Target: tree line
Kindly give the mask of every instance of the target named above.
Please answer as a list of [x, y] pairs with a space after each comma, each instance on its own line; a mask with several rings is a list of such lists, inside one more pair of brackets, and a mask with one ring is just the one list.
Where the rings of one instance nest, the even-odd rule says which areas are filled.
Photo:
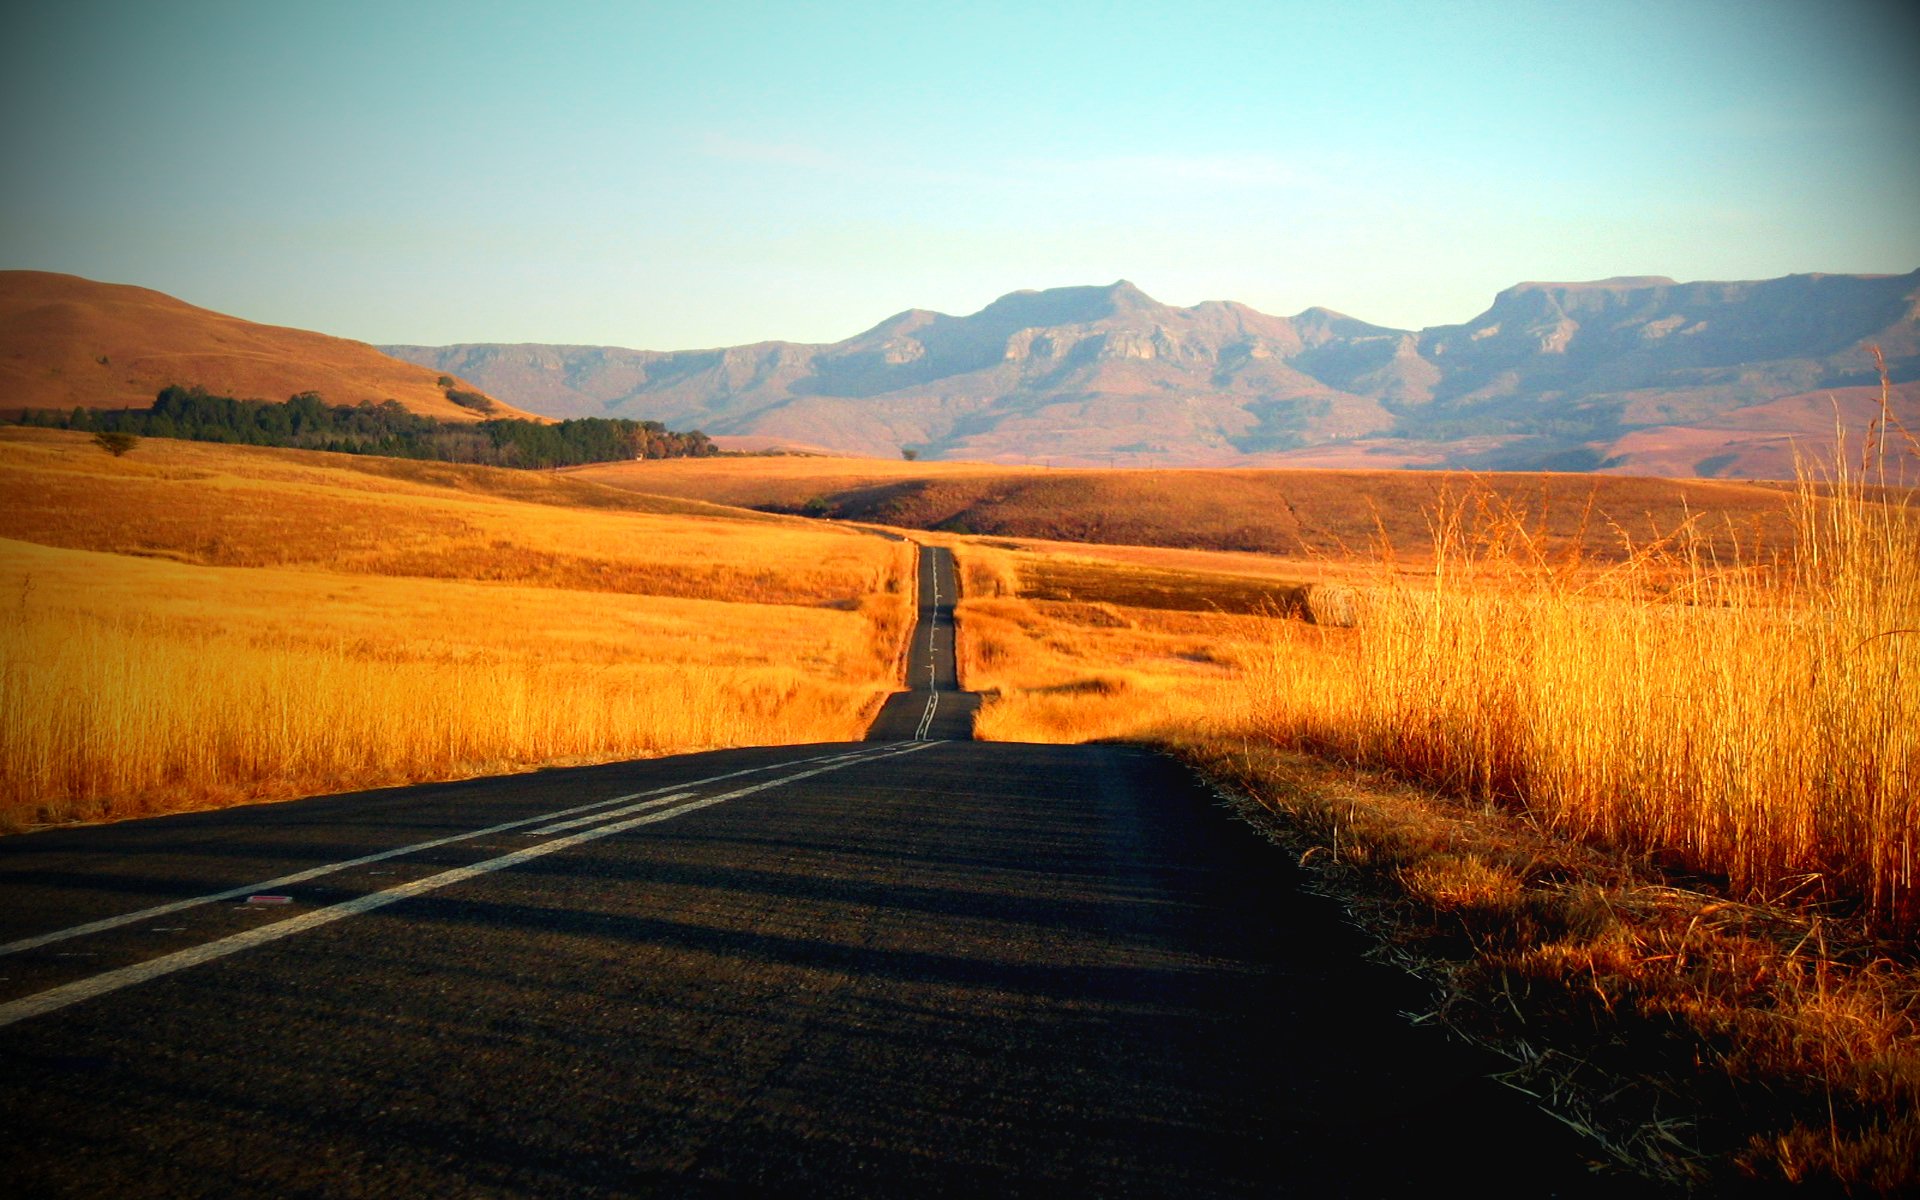
[[22, 424], [96, 432], [307, 449], [512, 467], [539, 468], [621, 460], [711, 456], [719, 451], [701, 431], [676, 432], [655, 421], [582, 417], [551, 424], [505, 417], [460, 424], [413, 413], [394, 400], [330, 406], [317, 392], [304, 392], [281, 402], [215, 396], [198, 387], [168, 386], [148, 409], [26, 410], [19, 419]]

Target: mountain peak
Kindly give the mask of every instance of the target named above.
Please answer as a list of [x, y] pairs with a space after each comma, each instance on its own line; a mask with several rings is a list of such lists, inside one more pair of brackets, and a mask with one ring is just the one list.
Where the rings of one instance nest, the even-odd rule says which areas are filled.
[[1617, 276], [1593, 281], [1529, 281], [1517, 283], [1498, 294], [1502, 297], [1537, 292], [1560, 294], [1607, 291], [1623, 291], [1677, 286], [1676, 281], [1666, 276]]
[[923, 308], [910, 308], [885, 319], [869, 329], [846, 340], [846, 343], [859, 343], [911, 334], [933, 322], [942, 319], [942, 314]]
[[1122, 315], [1157, 310], [1164, 307], [1129, 281], [1122, 279], [1108, 285], [1060, 287], [1037, 291], [1025, 290], [1007, 294], [994, 301], [975, 316], [996, 323], [1007, 323], [1013, 328], [1087, 324]]

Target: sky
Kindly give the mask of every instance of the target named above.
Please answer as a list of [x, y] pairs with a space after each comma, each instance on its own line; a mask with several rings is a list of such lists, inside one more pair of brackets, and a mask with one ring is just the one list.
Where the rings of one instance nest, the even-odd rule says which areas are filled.
[[1920, 8], [1909, 0], [1418, 3], [803, 3], [130, 3], [18, 0], [0, 19], [0, 269], [46, 269], [152, 288], [225, 313], [379, 343], [554, 342], [678, 349], [774, 340], [835, 342], [911, 306], [965, 314], [1012, 290], [1129, 280], [1172, 305], [1228, 298], [1283, 316], [1317, 304], [1401, 329], [1467, 322], [1514, 282], [1649, 274], [1691, 279], [1761, 279], [1797, 272], [1904, 273], [1920, 267]]

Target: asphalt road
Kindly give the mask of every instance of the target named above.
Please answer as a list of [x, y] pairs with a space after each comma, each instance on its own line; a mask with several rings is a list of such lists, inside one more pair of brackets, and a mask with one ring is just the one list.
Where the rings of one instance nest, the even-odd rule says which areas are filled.
[[979, 696], [958, 691], [954, 643], [953, 605], [959, 593], [950, 550], [922, 545], [918, 573], [918, 622], [910, 640], [906, 674], [910, 690], [895, 695], [885, 704], [868, 732], [868, 741], [970, 739]]
[[732, 751], [358, 794], [5, 838], [0, 854], [0, 1181], [16, 1196], [904, 1195], [1395, 1195], [1465, 1188], [1496, 1195], [1600, 1194], [1570, 1134], [1483, 1075], [1491, 1065], [1396, 1015], [1420, 1000], [1401, 976], [1363, 961], [1357, 939], [1326, 904], [1299, 892], [1290, 862], [1163, 759], [1136, 748], [1031, 746], [916, 739], [919, 719], [898, 741]]

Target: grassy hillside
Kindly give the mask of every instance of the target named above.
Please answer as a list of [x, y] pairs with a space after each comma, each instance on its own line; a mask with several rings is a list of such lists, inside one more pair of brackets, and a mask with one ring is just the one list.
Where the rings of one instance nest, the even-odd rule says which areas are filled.
[[[318, 391], [331, 405], [396, 400], [413, 412], [446, 420], [473, 421], [484, 415], [541, 419], [496, 400], [486, 412], [450, 400], [439, 372], [389, 357], [366, 344], [302, 330], [260, 324], [199, 308], [155, 291], [44, 272], [0, 271], [0, 411], [13, 412], [29, 408], [143, 408], [167, 385], [198, 386], [216, 394], [281, 401], [301, 392]], [[459, 390], [473, 389], [455, 379]]]
[[0, 448], [0, 817], [17, 826], [712, 746], [855, 738], [895, 682], [897, 653], [910, 621], [908, 547], [853, 531], [614, 491], [562, 476], [152, 439], [116, 459], [75, 433], [5, 428]]
[[1426, 513], [1449, 496], [1469, 495], [1497, 510], [1526, 515], [1529, 531], [1544, 548], [1559, 551], [1576, 542], [1614, 559], [1689, 523], [1722, 551], [1782, 545], [1792, 537], [1789, 485], [1556, 474], [1463, 474], [1392, 471], [1229, 470], [1055, 470], [879, 460], [784, 457], [721, 463], [667, 462], [605, 464], [579, 469], [579, 477], [637, 491], [930, 530], [1019, 538], [1248, 552], [1314, 561], [1372, 554], [1382, 536], [1402, 560], [1423, 560], [1433, 545]]
[[[817, 500], [826, 503], [836, 496], [872, 488], [926, 480], [990, 480], [1044, 473], [1038, 468], [1011, 468], [980, 463], [940, 462], [798, 454], [785, 454], [698, 463], [646, 464], [600, 464], [572, 469], [572, 473], [608, 486], [654, 494], [681, 496], [741, 507], [798, 510]], [[669, 470], [651, 470], [657, 465], [667, 465]]]

